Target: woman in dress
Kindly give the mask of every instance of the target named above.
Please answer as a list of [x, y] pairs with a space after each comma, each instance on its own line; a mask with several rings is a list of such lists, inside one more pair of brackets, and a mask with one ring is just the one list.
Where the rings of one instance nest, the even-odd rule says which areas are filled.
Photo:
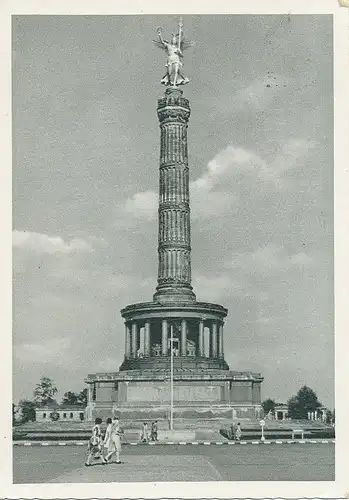
[[121, 463], [120, 459], [121, 447], [121, 435], [124, 433], [119, 423], [119, 419], [117, 417], [113, 417], [112, 422], [108, 425], [104, 441], [104, 445], [108, 451], [107, 456], [103, 460], [104, 463], [109, 463], [111, 459], [113, 454], [116, 453], [116, 463], [119, 464]]
[[[103, 442], [103, 448], [105, 448], [108, 455], [110, 445], [112, 430], [112, 420], [111, 418], [107, 418], [106, 422], [107, 426]], [[108, 462], [103, 454], [102, 460], [104, 464]]]
[[100, 425], [102, 424], [102, 419], [98, 417], [95, 420], [95, 424], [92, 430], [92, 435], [89, 441], [88, 446], [87, 457], [85, 465], [90, 467], [92, 458], [101, 458], [101, 442], [102, 434]]
[[146, 422], [144, 423], [143, 424], [141, 438], [141, 442], [145, 443], [149, 441], [149, 432], [148, 425]]

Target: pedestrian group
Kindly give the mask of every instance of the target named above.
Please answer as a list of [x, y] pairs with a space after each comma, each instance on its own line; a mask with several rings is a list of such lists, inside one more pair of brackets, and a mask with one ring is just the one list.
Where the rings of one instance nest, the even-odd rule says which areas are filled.
[[123, 429], [120, 426], [118, 417], [108, 418], [106, 419], [107, 427], [104, 437], [101, 429], [102, 419], [98, 417], [95, 420], [95, 424], [92, 430], [92, 435], [89, 441], [88, 446], [87, 457], [85, 465], [90, 467], [92, 459], [101, 459], [103, 464], [109, 463], [115, 452], [116, 455], [116, 463], [120, 465], [121, 441], [121, 437], [124, 433]]
[[[92, 435], [88, 444], [87, 457], [85, 465], [90, 467], [92, 459], [101, 459], [103, 464], [109, 464], [114, 453], [116, 456], [116, 463], [121, 464], [120, 456], [121, 452], [121, 437], [123, 436], [124, 432], [120, 425], [118, 417], [111, 418], [107, 418], [106, 422], [107, 426], [104, 436], [101, 427], [102, 419], [98, 417], [95, 420], [95, 424], [92, 429]], [[158, 441], [158, 425], [157, 421], [153, 421], [149, 430], [148, 423], [143, 423], [141, 434], [141, 442]]]

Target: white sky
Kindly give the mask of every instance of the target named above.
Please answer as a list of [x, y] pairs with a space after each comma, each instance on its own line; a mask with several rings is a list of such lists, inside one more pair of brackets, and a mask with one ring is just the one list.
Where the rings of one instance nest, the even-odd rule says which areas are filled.
[[[151, 44], [159, 24], [168, 35], [176, 28], [176, 16], [97, 16], [30, 16], [14, 18], [13, 44], [14, 264], [14, 400], [30, 396], [41, 375], [52, 376], [61, 392], [83, 389], [86, 373], [117, 370], [123, 358], [124, 329], [119, 310], [129, 303], [151, 300], [156, 285], [157, 263], [157, 203], [159, 135], [155, 100], [164, 94], [159, 82], [164, 73], [165, 55]], [[185, 33], [197, 44], [185, 53], [184, 72], [193, 81], [183, 89], [193, 108], [189, 128], [189, 143], [192, 207], [193, 283], [198, 300], [219, 302], [230, 310], [225, 329], [225, 353], [231, 369], [260, 371], [264, 375], [263, 398], [272, 397], [284, 402], [305, 383], [314, 389], [323, 403], [333, 407], [333, 160], [332, 39], [331, 16], [184, 16]]]

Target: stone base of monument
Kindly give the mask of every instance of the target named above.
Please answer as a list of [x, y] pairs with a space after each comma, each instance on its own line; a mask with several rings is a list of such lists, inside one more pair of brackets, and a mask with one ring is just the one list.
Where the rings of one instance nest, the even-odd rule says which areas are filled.
[[[229, 370], [183, 369], [176, 367], [173, 376], [173, 418], [189, 421], [210, 421], [226, 419], [258, 419], [261, 415], [260, 392], [260, 375], [249, 372], [234, 372]], [[86, 419], [92, 422], [97, 416], [104, 419], [116, 413], [122, 421], [146, 421], [153, 420], [170, 421], [171, 386], [170, 371], [162, 368], [157, 371], [153, 368], [152, 370], [128, 370], [111, 373], [94, 374], [88, 376], [87, 383], [94, 385], [93, 399], [89, 401], [86, 413]]]

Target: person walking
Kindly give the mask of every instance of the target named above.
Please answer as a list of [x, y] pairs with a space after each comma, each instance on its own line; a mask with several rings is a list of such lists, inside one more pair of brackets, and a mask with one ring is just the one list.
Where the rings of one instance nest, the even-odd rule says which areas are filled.
[[157, 441], [158, 439], [158, 428], [157, 421], [153, 421], [151, 425], [151, 440], [153, 441]]
[[111, 444], [112, 426], [112, 418], [108, 417], [106, 421], [107, 426], [103, 442], [103, 448], [106, 450], [102, 457], [102, 460], [105, 465], [107, 462], [105, 455], [109, 454]]
[[240, 423], [238, 423], [235, 431], [235, 439], [236, 441], [240, 441], [241, 439], [242, 432], [241, 428]]
[[149, 432], [148, 425], [145, 421], [143, 424], [141, 438], [141, 442], [146, 443], [149, 441]]
[[121, 436], [124, 432], [120, 426], [119, 420], [117, 417], [113, 417], [111, 424], [109, 424], [107, 430], [104, 442], [104, 446], [107, 448], [108, 452], [106, 456], [107, 457], [103, 457], [103, 463], [108, 464], [111, 459], [113, 454], [116, 453], [116, 463], [119, 464], [121, 463], [120, 459], [121, 449]]
[[102, 448], [101, 450], [102, 433], [101, 429], [102, 419], [98, 417], [95, 420], [95, 424], [92, 430], [92, 435], [90, 439], [88, 444], [87, 457], [85, 464], [85, 466], [90, 466], [92, 458], [96, 459], [101, 458]]

